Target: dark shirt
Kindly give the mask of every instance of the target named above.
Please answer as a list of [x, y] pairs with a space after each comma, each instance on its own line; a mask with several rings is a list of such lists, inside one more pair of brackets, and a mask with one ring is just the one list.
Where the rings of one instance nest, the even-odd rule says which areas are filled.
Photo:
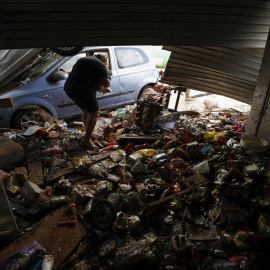
[[103, 77], [108, 79], [109, 78], [106, 66], [98, 59], [95, 57], [84, 57], [79, 59], [73, 67], [71, 72], [65, 84], [64, 89], [67, 92], [84, 91], [93, 89], [93, 86], [96, 86], [99, 82], [99, 78]]

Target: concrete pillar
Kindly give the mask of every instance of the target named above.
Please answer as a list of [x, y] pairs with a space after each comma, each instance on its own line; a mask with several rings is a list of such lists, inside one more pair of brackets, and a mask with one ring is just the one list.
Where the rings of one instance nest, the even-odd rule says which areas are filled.
[[246, 130], [246, 134], [262, 138], [266, 140], [270, 143], [270, 98], [269, 100], [270, 92], [270, 36], [268, 33], [268, 38], [266, 44], [263, 57], [262, 62], [254, 95], [253, 100], [251, 106], [251, 110], [248, 121]]

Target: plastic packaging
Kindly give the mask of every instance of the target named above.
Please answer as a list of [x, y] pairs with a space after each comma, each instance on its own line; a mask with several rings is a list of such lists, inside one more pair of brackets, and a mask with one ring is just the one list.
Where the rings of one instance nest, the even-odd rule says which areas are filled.
[[119, 192], [115, 192], [108, 195], [107, 200], [111, 202], [115, 207], [117, 211], [121, 211], [123, 209], [124, 205], [123, 194], [117, 193]]
[[37, 254], [38, 255], [44, 255], [46, 254], [46, 250], [39, 244], [37, 240], [34, 240], [34, 241], [30, 243], [15, 253], [13, 254], [6, 260], [0, 264], [0, 269], [13, 269], [26, 270], [30, 269], [29, 267], [37, 262], [38, 258]]
[[132, 152], [133, 147], [133, 143], [129, 143], [125, 148], [125, 153], [128, 154], [131, 152]]
[[200, 164], [196, 165], [193, 167], [193, 171], [198, 174], [209, 174], [210, 172], [210, 170], [207, 159], [206, 161], [201, 162]]
[[64, 196], [55, 196], [57, 197], [50, 198], [46, 200], [43, 204], [43, 208], [46, 209], [46, 210], [55, 208], [67, 203], [68, 202], [66, 197]]
[[117, 119], [125, 118], [126, 114], [126, 108], [119, 108], [121, 109], [117, 109]]
[[65, 208], [63, 212], [63, 216], [59, 222], [59, 224], [72, 224], [77, 222], [78, 221], [77, 217], [76, 208], [75, 210], [76, 205], [72, 203], [68, 204], [66, 208]]
[[126, 207], [134, 214], [138, 214], [144, 209], [144, 205], [139, 198], [136, 192], [131, 192], [125, 195], [124, 194], [124, 199]]
[[147, 158], [147, 157], [151, 157], [158, 152], [156, 151], [158, 150], [152, 149], [142, 149], [137, 151], [133, 154], [139, 154], [144, 157]]
[[179, 144], [179, 140], [178, 139], [174, 139], [170, 141], [160, 150], [166, 150], [172, 147], [174, 147]]
[[190, 245], [187, 240], [187, 238], [183, 235], [176, 235], [171, 238], [170, 243], [171, 246], [173, 251], [179, 254], [185, 253], [188, 249], [190, 246]]
[[145, 92], [143, 98], [145, 100], [152, 101], [159, 100], [161, 97], [161, 95], [157, 92], [151, 88], [148, 88]]
[[119, 148], [119, 145], [112, 145], [108, 146], [102, 149], [101, 151], [105, 151], [114, 150]]
[[140, 224], [140, 218], [136, 215], [132, 215], [127, 218], [127, 219], [129, 230], [132, 231], [137, 230]]
[[134, 150], [137, 151], [148, 147], [148, 143], [147, 142], [141, 145], [136, 145], [134, 146]]
[[132, 172], [130, 173], [137, 174], [145, 172], [145, 165], [140, 161], [135, 161], [130, 170]]
[[103, 178], [107, 177], [108, 173], [108, 170], [104, 167], [102, 163], [96, 163], [98, 164], [93, 164], [93, 165], [89, 167], [89, 171], [92, 175]]
[[106, 257], [110, 255], [112, 253], [113, 253], [116, 247], [116, 243], [114, 239], [108, 239], [108, 240], [101, 244], [99, 251], [99, 255], [102, 257]]

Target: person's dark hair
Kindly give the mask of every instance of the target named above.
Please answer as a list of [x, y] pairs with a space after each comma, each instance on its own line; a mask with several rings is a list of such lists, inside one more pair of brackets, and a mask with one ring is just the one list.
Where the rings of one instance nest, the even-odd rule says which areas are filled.
[[105, 55], [101, 54], [97, 54], [96, 56], [101, 62], [106, 63], [107, 61], [107, 59]]

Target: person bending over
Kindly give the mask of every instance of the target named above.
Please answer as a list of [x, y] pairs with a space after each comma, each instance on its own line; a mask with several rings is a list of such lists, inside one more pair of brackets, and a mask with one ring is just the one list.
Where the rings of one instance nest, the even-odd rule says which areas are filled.
[[82, 113], [81, 117], [85, 127], [85, 133], [81, 141], [80, 145], [88, 148], [92, 149], [96, 148], [94, 144], [91, 139], [91, 136], [97, 122], [99, 115], [99, 106], [96, 97], [96, 92], [100, 92], [107, 93], [110, 86], [110, 82], [106, 66], [98, 59], [92, 56], [90, 57], [84, 57], [79, 59], [73, 67], [71, 72], [68, 78], [65, 83], [64, 88], [67, 95], [82, 109]]

